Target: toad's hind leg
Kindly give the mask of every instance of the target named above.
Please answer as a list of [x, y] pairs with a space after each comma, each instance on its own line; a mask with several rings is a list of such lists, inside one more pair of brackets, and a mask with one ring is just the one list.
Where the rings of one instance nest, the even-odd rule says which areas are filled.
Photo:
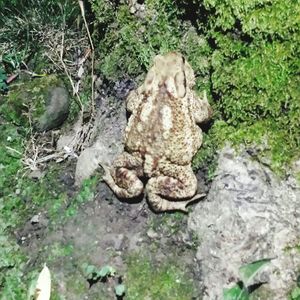
[[124, 152], [115, 160], [111, 168], [104, 167], [105, 171], [104, 180], [118, 197], [125, 198], [131, 198], [139, 196], [143, 191], [143, 182], [138, 178], [143, 176], [143, 163], [141, 159], [130, 154], [126, 152]]
[[172, 166], [172, 168], [167, 168], [164, 170], [162, 170], [163, 175], [156, 177], [151, 178], [148, 182], [146, 187], [147, 191], [149, 204], [150, 204], [154, 211], [159, 212], [177, 210], [187, 212], [187, 205], [192, 202], [204, 196], [204, 194], [195, 195], [197, 188], [197, 180], [190, 166]]

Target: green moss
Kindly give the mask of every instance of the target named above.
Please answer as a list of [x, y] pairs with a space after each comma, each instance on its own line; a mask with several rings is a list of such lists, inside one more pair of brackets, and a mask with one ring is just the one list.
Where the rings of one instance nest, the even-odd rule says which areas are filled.
[[282, 37], [286, 37], [287, 36], [296, 29], [299, 29], [298, 26], [300, 18], [300, 8], [297, 1], [286, 1], [278, 0], [270, 2], [269, 0], [236, 0], [232, 1], [226, 0], [205, 0], [204, 5], [209, 11], [212, 10], [216, 13], [210, 16], [209, 18], [214, 30], [222, 29], [223, 31], [235, 28], [237, 27], [237, 20], [241, 26], [242, 31], [256, 38], [257, 34], [262, 35], [274, 35]]
[[220, 149], [229, 143], [238, 151], [241, 150], [240, 145], [242, 145], [247, 149], [252, 149], [256, 159], [262, 161], [266, 164], [279, 175], [285, 176], [286, 166], [294, 160], [299, 155], [298, 150], [297, 142], [291, 139], [287, 133], [285, 128], [281, 128], [280, 124], [276, 124], [272, 119], [268, 119], [264, 120], [261, 120], [250, 126], [246, 124], [241, 124], [238, 126], [229, 125], [226, 122], [218, 120], [212, 126], [208, 134], [204, 134], [204, 141], [202, 146], [196, 155], [193, 160], [193, 169], [208, 169], [208, 178], [212, 178], [217, 165], [217, 156], [216, 149]]
[[[74, 296], [76, 295], [77, 297], [81, 295], [83, 299], [87, 292], [87, 288], [85, 278], [83, 278], [78, 272], [72, 276], [72, 275], [68, 277], [66, 284], [68, 290], [71, 291]], [[59, 299], [61, 299], [60, 297]]]
[[0, 114], [2, 114], [6, 120], [15, 124], [24, 126], [29, 127], [30, 122], [34, 123], [38, 121], [40, 117], [44, 114], [45, 110], [45, 101], [47, 101], [47, 94], [49, 90], [52, 86], [56, 86], [61, 84], [60, 79], [54, 75], [49, 75], [51, 76], [46, 76], [32, 80], [22, 82], [11, 86], [9, 92], [7, 96], [2, 98], [6, 101], [0, 106]]
[[257, 159], [263, 160], [275, 171], [280, 174], [284, 174], [287, 166], [295, 159], [299, 158], [300, 134], [300, 81], [299, 72], [300, 36], [299, 26], [296, 25], [300, 17], [299, 4], [295, 1], [275, 1], [271, 3], [267, 1], [231, 1], [205, 0], [204, 4], [207, 16], [207, 24], [206, 37], [212, 41], [214, 49], [211, 58], [211, 86], [213, 98], [213, 105], [215, 113], [213, 126], [204, 139], [203, 147], [194, 159], [195, 168], [211, 162], [215, 155], [214, 149], [220, 149], [226, 141], [236, 146], [242, 145], [257, 149]]
[[56, 242], [48, 246], [45, 247], [47, 248], [43, 250], [47, 252], [46, 258], [45, 258], [48, 264], [49, 263], [54, 262], [61, 258], [67, 257], [72, 255], [74, 249], [73, 245], [69, 243], [67, 244], [65, 244], [61, 242]]
[[22, 280], [23, 272], [23, 268], [27, 260], [26, 256], [24, 255], [15, 241], [4, 234], [4, 230], [6, 229], [6, 225], [1, 219], [0, 224], [0, 267], [1, 271], [0, 276], [1, 296], [0, 299], [21, 299], [25, 292], [26, 286]]
[[[215, 123], [209, 133], [205, 137], [203, 147], [194, 160], [196, 167], [211, 162], [214, 157], [215, 149], [219, 149], [227, 141], [236, 146], [240, 144], [260, 149], [257, 158], [268, 162], [272, 169], [278, 173], [283, 174], [287, 165], [299, 156], [298, 152], [300, 141], [300, 105], [299, 62], [296, 58], [299, 54], [299, 28], [295, 26], [295, 21], [299, 16], [299, 6], [295, 7], [295, 2], [290, 3], [288, 9], [282, 11], [282, 6], [288, 5], [283, 1], [278, 1], [271, 5], [265, 5], [260, 2], [248, 1], [222, 4], [217, 1], [206, 1], [207, 9], [216, 9], [219, 14], [209, 16], [210, 26], [208, 34], [217, 45], [212, 55], [212, 73], [211, 80], [214, 99]], [[258, 18], [265, 18], [265, 22], [252, 22], [253, 27], [249, 27], [249, 16], [253, 13]], [[272, 15], [280, 15], [279, 19], [274, 19]], [[265, 15], [266, 10], [273, 13]], [[228, 27], [228, 32], [224, 31]], [[241, 28], [237, 25], [242, 24]]]
[[[293, 68], [294, 62], [292, 58], [295, 52], [289, 43], [283, 43], [279, 42], [267, 43], [263, 43], [253, 44], [252, 47], [241, 46], [239, 50], [245, 53], [238, 59], [233, 60], [222, 50], [217, 50], [214, 54], [213, 66], [215, 70], [212, 77], [213, 87], [216, 93], [221, 95], [219, 106], [222, 111], [224, 116], [229, 124], [237, 125], [241, 123], [246, 123], [250, 125], [259, 120], [264, 119], [273, 119], [281, 122], [282, 126], [290, 126], [289, 129], [293, 131], [299, 128], [299, 104], [298, 97], [300, 94], [299, 81]], [[221, 47], [224, 47], [229, 44], [234, 44], [234, 40], [228, 37], [220, 38]]]
[[99, 1], [95, 0], [91, 1], [93, 10], [96, 16], [98, 28], [102, 28], [101, 34], [97, 39], [101, 41], [98, 45], [99, 64], [97, 68], [106, 78], [114, 80], [123, 77], [130, 76], [135, 77], [148, 69], [153, 57], [157, 54], [180, 49], [191, 61], [192, 65], [200, 71], [200, 74], [207, 75], [209, 68], [205, 56], [210, 48], [203, 36], [198, 36], [193, 28], [184, 24], [180, 20], [181, 13], [176, 7], [172, 1], [149, 0], [145, 0], [146, 10], [145, 18], [139, 18], [131, 14], [127, 5], [120, 5], [114, 4], [110, 1]]
[[128, 258], [127, 263], [128, 270], [125, 276], [124, 284], [126, 285], [127, 290], [126, 295], [126, 299], [130, 300], [141, 299], [157, 299], [188, 300], [192, 299], [195, 294], [195, 288], [193, 282], [181, 269], [174, 261], [168, 261], [158, 265], [154, 265], [149, 258], [144, 255], [134, 254]]
[[150, 221], [149, 227], [155, 231], [160, 232], [167, 232], [167, 235], [174, 235], [178, 233], [185, 225], [187, 221], [187, 215], [183, 213], [179, 212], [175, 212], [171, 214], [166, 213], [160, 215], [156, 215], [151, 218]]
[[[22, 166], [21, 159], [24, 146], [23, 141], [25, 134], [24, 130], [18, 128], [10, 124], [5, 123], [0, 126], [0, 166], [1, 170], [0, 183], [0, 200], [1, 218], [3, 221], [3, 225], [5, 224], [4, 230], [17, 223], [20, 214], [23, 206], [23, 202], [20, 197], [15, 195], [18, 193], [18, 178], [21, 178], [20, 170]], [[17, 207], [21, 211], [16, 211]]]
[[67, 209], [64, 212], [64, 220], [65, 218], [74, 217], [77, 213], [79, 208], [82, 204], [92, 200], [94, 197], [97, 184], [100, 180], [100, 176], [96, 176], [86, 179], [83, 182], [81, 188], [77, 194], [75, 195]]

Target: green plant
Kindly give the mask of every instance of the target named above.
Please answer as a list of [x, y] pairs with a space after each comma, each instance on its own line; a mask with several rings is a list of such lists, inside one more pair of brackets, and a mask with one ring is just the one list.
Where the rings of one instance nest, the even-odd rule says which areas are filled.
[[267, 264], [272, 260], [270, 259], [262, 259], [246, 265], [240, 267], [239, 272], [241, 280], [240, 282], [236, 284], [232, 287], [228, 289], [224, 289], [223, 294], [223, 299], [226, 300], [249, 300], [250, 294], [250, 290], [249, 292], [248, 286], [251, 281], [260, 270]]
[[4, 92], [8, 90], [8, 86], [6, 82], [7, 79], [7, 75], [4, 69], [0, 66], [0, 92]]
[[[206, 84], [209, 71], [209, 66], [206, 58], [210, 48], [203, 36], [198, 36], [195, 30], [186, 24], [182, 23], [180, 19], [181, 15], [180, 11], [172, 1], [168, 0], [145, 0], [146, 14], [144, 18], [139, 18], [130, 13], [128, 5], [122, 4], [116, 4], [119, 2], [91, 0], [92, 8], [96, 18], [98, 28], [100, 32], [96, 37], [100, 42], [97, 49], [97, 53], [99, 56], [99, 63], [96, 68], [108, 79], [115, 79], [128, 76], [135, 77], [146, 71], [151, 63], [154, 56], [159, 53], [163, 53], [174, 50], [181, 50], [191, 62], [191, 63], [197, 70], [197, 75], [206, 76]], [[201, 90], [204, 89], [202, 85]]]
[[300, 286], [299, 288], [298, 286], [294, 288], [291, 293], [289, 297], [289, 300], [300, 300]]
[[115, 292], [116, 296], [120, 297], [124, 296], [126, 289], [125, 290], [125, 285], [123, 284], [117, 284], [119, 285], [115, 286]]
[[101, 268], [100, 269], [93, 265], [83, 264], [82, 268], [84, 272], [86, 278], [89, 280], [97, 281], [107, 277], [110, 276], [114, 277], [116, 273], [116, 271], [113, 267], [109, 266], [108, 265]]
[[6, 65], [12, 69], [12, 70], [19, 69], [23, 60], [25, 59], [26, 55], [26, 51], [27, 50], [23, 49], [19, 51], [16, 51], [16, 49], [10, 49], [10, 52], [2, 54], [2, 62], [5, 66]]
[[[107, 265], [103, 267], [100, 268], [100, 269], [93, 265], [90, 265], [86, 263], [82, 265], [82, 269], [84, 273], [84, 276], [88, 279], [86, 280], [91, 281], [94, 283], [98, 281], [106, 279], [109, 277], [115, 277], [116, 275], [116, 270], [111, 266]], [[125, 294], [125, 285], [120, 283], [119, 283], [115, 285], [114, 289], [116, 296], [121, 297]]]
[[[55, 36], [56, 32], [61, 28], [62, 20], [65, 19], [68, 26], [74, 28], [76, 19], [79, 14], [79, 9], [77, 1], [52, 0], [48, 1], [44, 0], [40, 1], [27, 0], [23, 1], [12, 1], [4, 0], [0, 2], [0, 51], [2, 54], [2, 62], [11, 70], [19, 69], [22, 63], [28, 64], [34, 56], [41, 49], [45, 49], [46, 43], [45, 41], [51, 37]], [[47, 60], [44, 55], [43, 60]]]
[[297, 278], [296, 282], [296, 286], [294, 286], [294, 287], [291, 291], [289, 295], [288, 300], [300, 300], [300, 275], [298, 275]]

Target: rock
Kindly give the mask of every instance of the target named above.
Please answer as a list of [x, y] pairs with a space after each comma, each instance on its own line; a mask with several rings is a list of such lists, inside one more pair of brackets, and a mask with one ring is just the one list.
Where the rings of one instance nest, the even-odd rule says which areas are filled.
[[122, 249], [124, 242], [125, 237], [124, 234], [117, 234], [119, 235], [115, 235], [113, 239], [114, 239], [114, 249], [117, 251], [123, 250]]
[[[262, 278], [268, 278], [268, 283], [258, 289], [263, 292], [267, 290], [269, 297], [264, 299], [271, 299], [278, 300], [287, 299], [287, 295], [296, 279], [300, 264], [300, 254], [296, 247], [299, 243], [300, 237], [300, 216], [299, 212], [300, 188], [296, 181], [291, 177], [286, 180], [281, 180], [266, 167], [251, 159], [250, 155], [245, 152], [237, 155], [234, 150], [227, 146], [220, 153], [216, 174], [206, 201], [198, 203], [189, 217], [188, 224], [189, 228], [197, 234], [201, 242], [197, 249], [197, 259], [201, 262], [203, 275], [203, 282], [206, 293], [203, 299], [222, 299], [222, 290], [240, 279], [238, 272], [239, 267], [263, 258], [274, 258], [268, 267], [264, 268], [261, 274]], [[253, 282], [258, 283], [259, 278]]]
[[40, 222], [40, 215], [38, 214], [36, 215], [35, 215], [30, 219], [30, 223], [32, 224], [36, 224]]
[[28, 80], [17, 84], [12, 85], [3, 105], [1, 105], [1, 112], [3, 112], [8, 119], [16, 124], [28, 127], [32, 125], [36, 131], [46, 131], [60, 126], [68, 116], [69, 108], [69, 98], [68, 93], [62, 81], [56, 75], [51, 75], [32, 80]]
[[128, 4], [130, 13], [136, 16], [137, 17], [142, 19], [146, 17], [146, 7], [144, 3], [142, 4], [141, 4], [136, 0], [127, 0]]
[[29, 178], [36, 179], [41, 179], [43, 176], [44, 178], [45, 172], [41, 171], [40, 169], [36, 169], [36, 170], [31, 171], [28, 176]]
[[45, 107], [45, 111], [38, 119], [35, 126], [38, 131], [45, 131], [56, 128], [62, 125], [66, 119], [68, 115], [69, 111], [69, 98], [67, 90], [64, 86], [59, 86], [57, 87], [49, 87], [48, 91], [48, 95], [46, 96]]
[[97, 113], [94, 135], [94, 142], [80, 154], [77, 162], [75, 174], [75, 184], [80, 186], [83, 180], [90, 177], [100, 165], [104, 165], [109, 166], [117, 155], [121, 153], [123, 149], [123, 137], [126, 124], [126, 118], [125, 101], [117, 101], [115, 98], [112, 102], [108, 97], [100, 100], [102, 104]]
[[113, 90], [114, 92], [116, 97], [120, 99], [124, 99], [125, 101], [126, 96], [129, 94], [130, 90], [134, 89], [135, 87], [135, 85], [133, 81], [129, 79], [124, 79], [126, 80], [122, 80], [116, 81]]
[[67, 147], [71, 149], [73, 149], [77, 132], [79, 132], [81, 128], [81, 123], [79, 119], [78, 119], [67, 132], [63, 133], [61, 133], [57, 142], [57, 150], [61, 151], [65, 149]]
[[[90, 177], [95, 171], [99, 166], [100, 161], [101, 159], [100, 157], [101, 149], [99, 152], [99, 148], [93, 147], [91, 147], [84, 150], [79, 157], [76, 165], [75, 178], [75, 184], [80, 186], [84, 179], [86, 179]], [[105, 151], [105, 149], [104, 149], [101, 151]]]
[[158, 233], [154, 231], [154, 230], [150, 228], [147, 232], [147, 236], [151, 239], [154, 239], [158, 237]]

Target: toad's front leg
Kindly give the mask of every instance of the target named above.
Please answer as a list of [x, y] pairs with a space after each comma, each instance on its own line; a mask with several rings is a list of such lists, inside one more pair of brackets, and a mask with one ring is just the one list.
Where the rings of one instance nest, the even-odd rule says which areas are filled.
[[138, 178], [143, 176], [143, 164], [142, 159], [139, 158], [126, 152], [124, 152], [115, 160], [111, 168], [105, 168], [105, 174], [103, 178], [104, 180], [116, 195], [121, 198], [131, 198], [139, 196], [143, 191], [143, 182]]
[[196, 177], [193, 172], [191, 166], [183, 166], [171, 165], [171, 168], [165, 167], [161, 176], [150, 178], [148, 182], [146, 187], [148, 198], [149, 203], [155, 212], [160, 212], [177, 210], [187, 212], [187, 206], [188, 204], [197, 200], [206, 195], [204, 194], [195, 195], [197, 188], [197, 181]]
[[210, 120], [213, 114], [213, 111], [207, 99], [206, 92], [204, 92], [204, 97], [203, 99], [199, 99], [196, 95], [197, 94], [193, 93], [191, 94], [193, 106], [192, 104], [192, 108], [194, 115], [195, 120], [197, 124], [202, 124], [200, 123], [206, 122]]

